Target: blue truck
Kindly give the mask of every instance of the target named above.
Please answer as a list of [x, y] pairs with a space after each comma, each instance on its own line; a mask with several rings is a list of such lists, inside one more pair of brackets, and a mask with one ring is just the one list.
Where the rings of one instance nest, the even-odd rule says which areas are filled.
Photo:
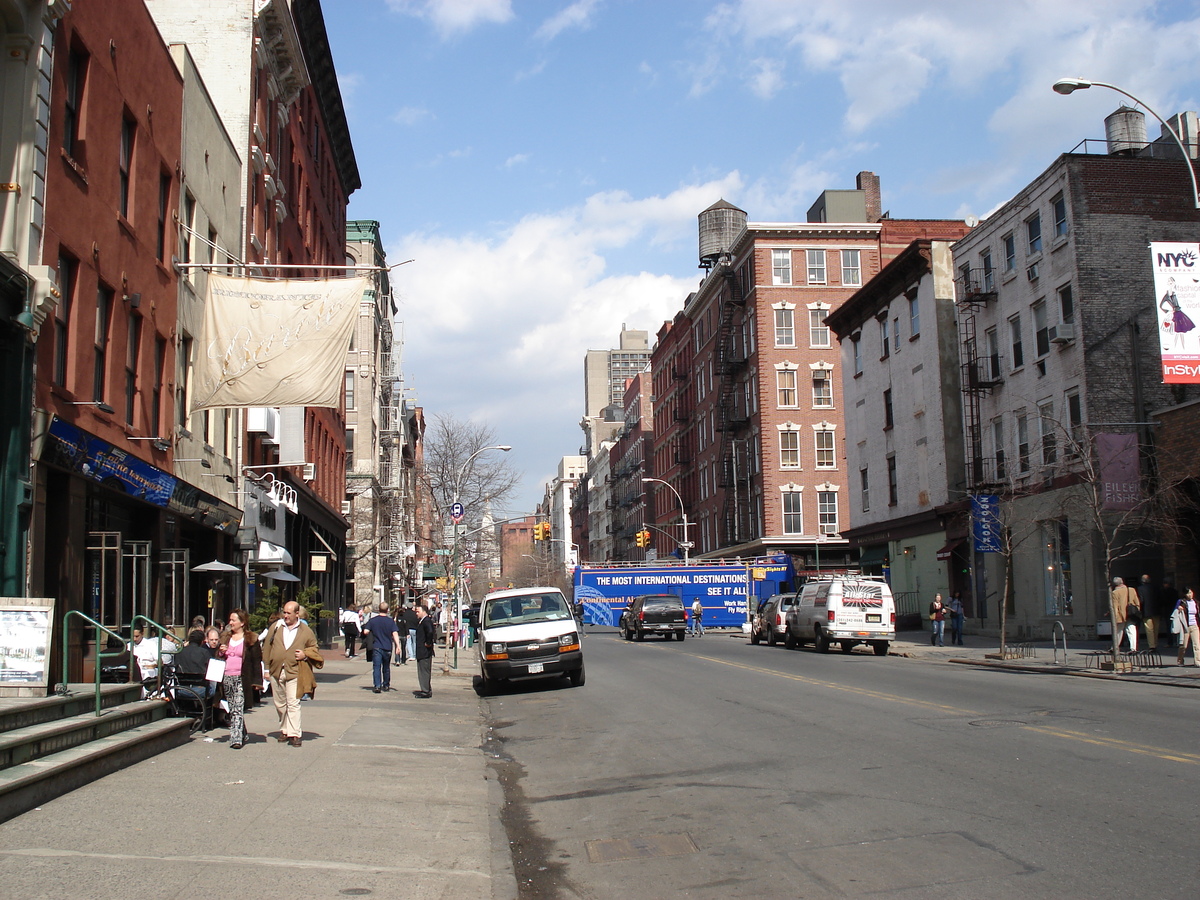
[[699, 564], [583, 565], [576, 568], [574, 582], [574, 602], [583, 609], [583, 620], [586, 624], [615, 626], [632, 598], [649, 594], [675, 594], [681, 597], [687, 610], [698, 597], [704, 607], [704, 627], [740, 627], [749, 620], [747, 600], [752, 612], [760, 601], [778, 593], [794, 589], [795, 572], [789, 555], [780, 554], [749, 560], [712, 561]]

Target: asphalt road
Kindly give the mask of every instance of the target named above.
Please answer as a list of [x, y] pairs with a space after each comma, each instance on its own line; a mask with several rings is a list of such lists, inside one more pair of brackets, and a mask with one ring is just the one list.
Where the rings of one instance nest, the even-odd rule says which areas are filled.
[[482, 701], [490, 723], [489, 753], [506, 789], [505, 821], [523, 898], [802, 897], [1025, 898], [1192, 897], [1197, 885], [1200, 693], [1139, 684], [985, 670], [926, 661], [750, 646], [744, 639], [713, 635], [684, 641], [629, 643], [597, 629], [586, 638], [587, 686], [529, 682]]

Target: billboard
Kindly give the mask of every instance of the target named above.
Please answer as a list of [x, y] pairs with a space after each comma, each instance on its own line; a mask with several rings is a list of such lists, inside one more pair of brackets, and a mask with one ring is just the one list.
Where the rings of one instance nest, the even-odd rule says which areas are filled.
[[1159, 343], [1161, 351], [1163, 383], [1200, 383], [1200, 311], [1200, 243], [1151, 242], [1151, 249]]

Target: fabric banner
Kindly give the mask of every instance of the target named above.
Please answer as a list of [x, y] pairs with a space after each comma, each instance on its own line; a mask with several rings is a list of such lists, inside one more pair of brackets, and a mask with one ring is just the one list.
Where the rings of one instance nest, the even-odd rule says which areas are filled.
[[1151, 247], [1158, 329], [1164, 383], [1200, 383], [1200, 300], [1200, 243], [1152, 242]]
[[971, 513], [974, 550], [981, 553], [998, 553], [1003, 551], [1001, 539], [1000, 498], [996, 495], [971, 495]]
[[1098, 433], [1095, 438], [1101, 484], [1102, 510], [1132, 510], [1142, 501], [1140, 482], [1138, 438], [1136, 434]]
[[212, 274], [209, 278], [204, 318], [195, 361], [191, 410], [234, 407], [338, 407], [341, 403], [346, 355], [367, 279], [362, 277], [330, 279], [269, 281]]

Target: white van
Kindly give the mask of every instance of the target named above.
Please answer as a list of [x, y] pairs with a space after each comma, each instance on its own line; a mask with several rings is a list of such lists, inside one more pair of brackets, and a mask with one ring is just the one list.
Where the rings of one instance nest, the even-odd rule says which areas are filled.
[[828, 652], [831, 643], [839, 642], [843, 653], [849, 653], [857, 643], [869, 644], [877, 655], [886, 656], [891, 642], [895, 640], [895, 606], [890, 587], [884, 579], [865, 576], [836, 576], [810, 581], [803, 586], [795, 603], [786, 615], [785, 645], [790, 649], [811, 641], [819, 652]]
[[485, 596], [477, 613], [480, 673], [477, 689], [486, 694], [499, 683], [518, 678], [567, 676], [573, 686], [582, 686], [586, 680], [578, 626], [570, 607], [560, 590], [552, 587], [533, 587], [492, 592]]

